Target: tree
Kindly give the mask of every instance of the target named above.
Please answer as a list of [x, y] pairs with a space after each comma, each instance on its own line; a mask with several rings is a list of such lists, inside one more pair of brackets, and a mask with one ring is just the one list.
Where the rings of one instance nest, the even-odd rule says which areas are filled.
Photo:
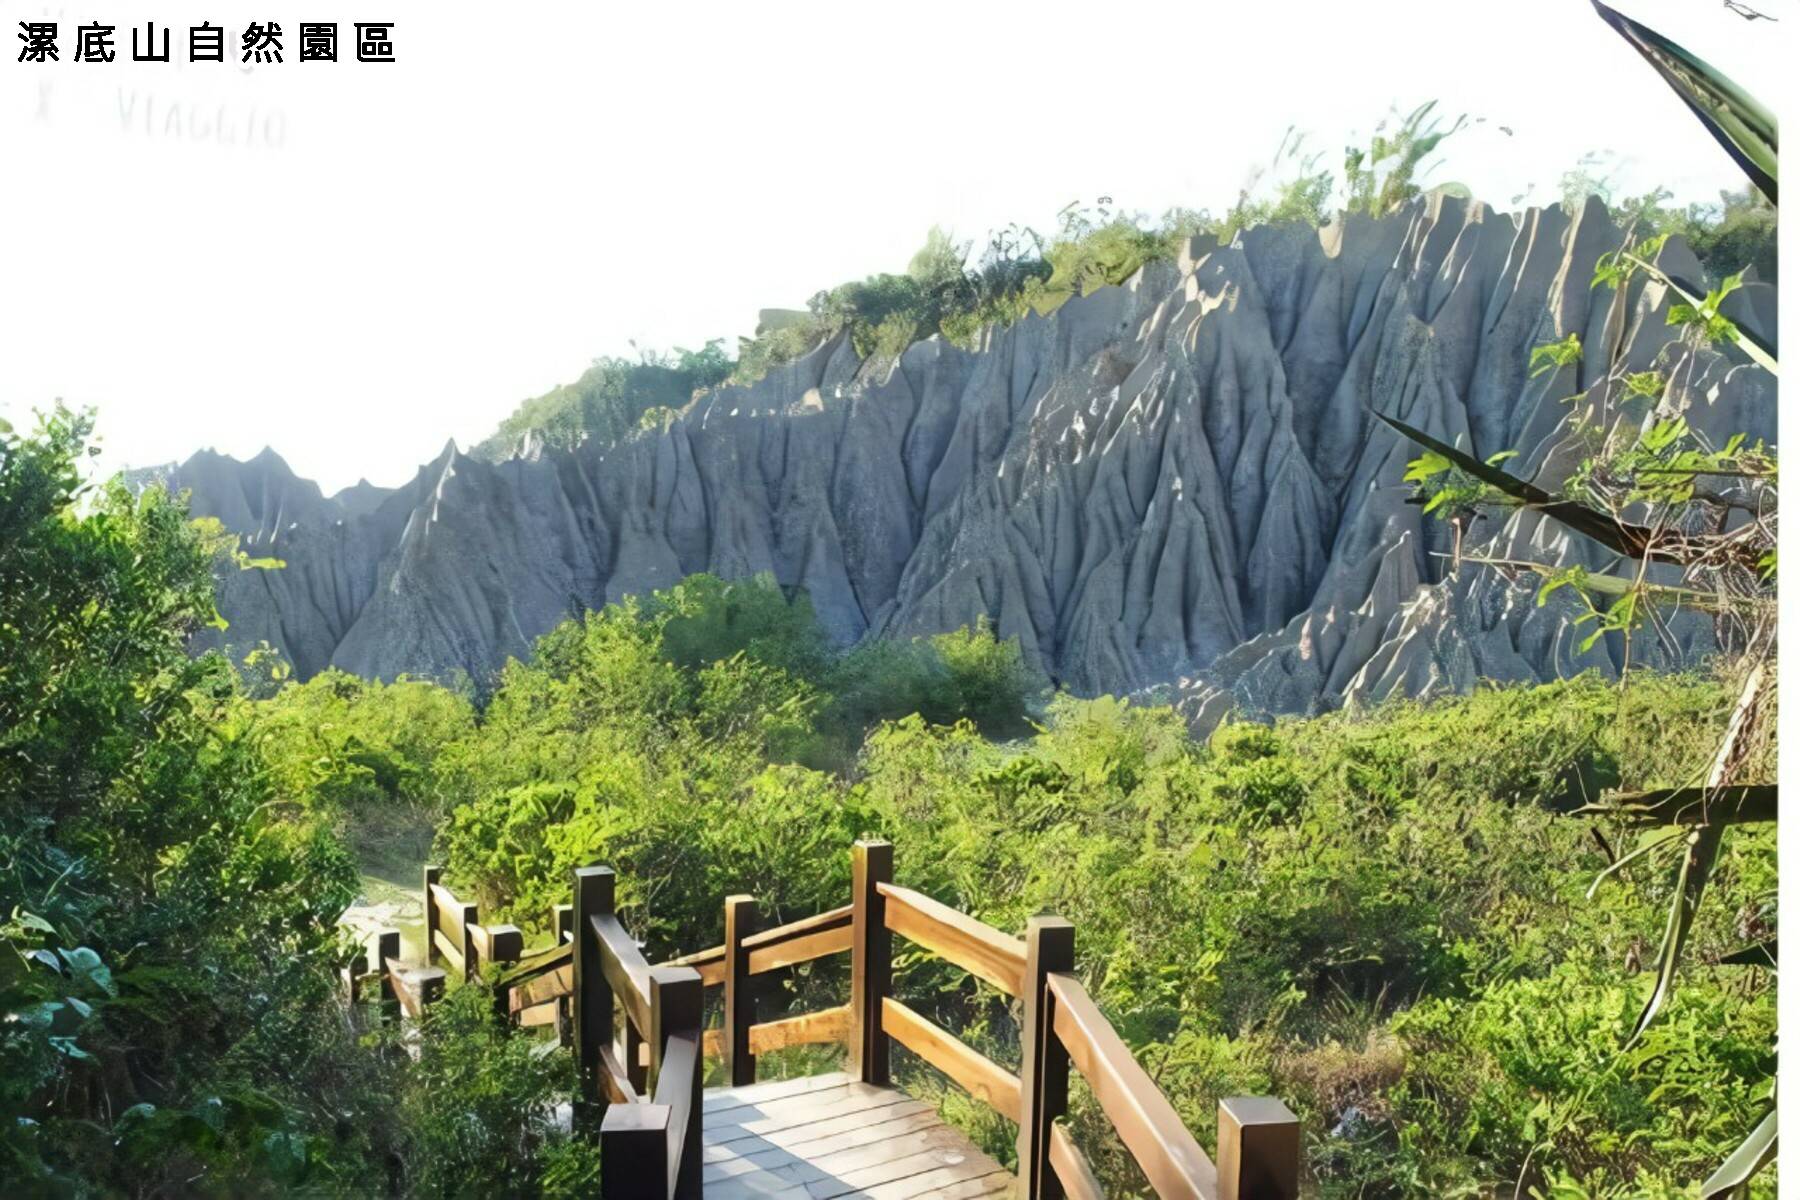
[[[1731, 720], [1704, 779], [1693, 786], [1611, 796], [1583, 808], [1633, 825], [1674, 830], [1620, 857], [1599, 877], [1603, 880], [1642, 856], [1674, 859], [1672, 897], [1658, 954], [1655, 982], [1629, 1037], [1636, 1045], [1671, 996], [1684, 949], [1729, 828], [1776, 819], [1775, 785], [1742, 778], [1760, 742], [1770, 738], [1775, 657], [1774, 614], [1776, 459], [1774, 451], [1736, 436], [1720, 447], [1697, 444], [1674, 406], [1635, 424], [1613, 420], [1625, 405], [1668, 398], [1678, 368], [1634, 372], [1623, 359], [1622, 317], [1608, 321], [1605, 377], [1577, 401], [1568, 423], [1571, 435], [1590, 450], [1558, 495], [1502, 470], [1505, 452], [1483, 461], [1386, 415], [1380, 418], [1425, 449], [1407, 475], [1425, 494], [1426, 507], [1453, 519], [1482, 507], [1524, 508], [1542, 513], [1638, 563], [1630, 579], [1521, 562], [1484, 560], [1505, 571], [1534, 571], [1544, 577], [1538, 603], [1560, 587], [1571, 587], [1587, 598], [1590, 639], [1656, 625], [1663, 606], [1692, 605], [1715, 612], [1724, 645], [1738, 651], [1740, 682]], [[1679, 46], [1595, 0], [1597, 11], [1677, 92], [1772, 205], [1775, 201], [1777, 165], [1774, 116], [1727, 78]], [[1616, 314], [1634, 278], [1647, 275], [1679, 297], [1667, 319], [1683, 331], [1676, 350], [1686, 361], [1733, 346], [1772, 375], [1778, 370], [1773, 351], [1727, 317], [1721, 305], [1741, 281], [1733, 274], [1709, 292], [1674, 277], [1655, 264], [1667, 233], [1603, 256], [1593, 284], [1613, 287]], [[1708, 1199], [1734, 1192], [1776, 1155], [1774, 1107], [1700, 1190]], [[1534, 368], [1558, 370], [1581, 355], [1580, 341], [1573, 335], [1533, 352]], [[1775, 965], [1773, 937], [1734, 956], [1742, 965]], [[1653, 578], [1652, 567], [1680, 569], [1679, 586]]]
[[315, 1087], [321, 1046], [337, 1025], [321, 1016], [330, 999], [338, 917], [354, 893], [355, 871], [326, 826], [281, 804], [240, 721], [242, 705], [229, 664], [216, 653], [190, 659], [185, 645], [193, 630], [213, 622], [212, 571], [237, 559], [159, 487], [134, 496], [118, 481], [92, 488], [81, 480], [93, 422], [57, 406], [29, 436], [0, 425], [0, 919], [0, 1174], [26, 1190], [155, 1191], [158, 1187], [230, 1191], [238, 1178], [295, 1186], [324, 1183], [332, 1138], [301, 1099]]

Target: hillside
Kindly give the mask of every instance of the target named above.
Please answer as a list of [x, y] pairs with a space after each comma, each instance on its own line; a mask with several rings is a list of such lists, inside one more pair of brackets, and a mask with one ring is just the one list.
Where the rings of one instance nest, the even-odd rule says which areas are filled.
[[[1243, 229], [1226, 245], [1198, 236], [1175, 261], [1152, 261], [1124, 282], [978, 334], [971, 349], [935, 337], [864, 358], [844, 334], [752, 383], [719, 385], [649, 429], [558, 446], [524, 438], [523, 456], [492, 463], [449, 447], [400, 489], [361, 487], [327, 498], [270, 452], [245, 463], [203, 452], [168, 474], [199, 514], [219, 517], [251, 553], [283, 559], [283, 570], [230, 573], [219, 590], [229, 644], [239, 653], [267, 640], [306, 678], [332, 665], [363, 676], [489, 674], [565, 616], [706, 571], [730, 579], [764, 572], [806, 593], [836, 640], [946, 632], [986, 618], [1049, 680], [1082, 695], [1176, 688], [1201, 725], [1233, 703], [1254, 712], [1309, 712], [1357, 699], [1468, 689], [1476, 679], [1546, 680], [1591, 667], [1613, 672], [1624, 648], [1608, 638], [1579, 651], [1572, 599], [1537, 607], [1534, 589], [1476, 569], [1445, 579], [1453, 532], [1411, 506], [1401, 478], [1414, 451], [1372, 418], [1377, 409], [1484, 455], [1517, 448], [1512, 470], [1559, 480], [1570, 464], [1556, 449], [1564, 400], [1599, 378], [1601, 357], [1533, 374], [1532, 348], [1574, 334], [1598, 347], [1609, 320], [1621, 322], [1631, 362], [1647, 365], [1674, 342], [1664, 287], [1638, 276], [1625, 297], [1591, 284], [1596, 262], [1624, 237], [1598, 200], [1570, 216], [1559, 205], [1511, 216], [1438, 193], [1379, 220], [1354, 215], [1318, 230], [1295, 222]], [[1774, 379], [1733, 352], [1685, 351], [1675, 395], [1695, 430], [1773, 438]], [[1502, 556], [1606, 567], [1601, 550], [1527, 516], [1471, 530], [1465, 551], [1488, 541]], [[1710, 626], [1690, 617], [1634, 660], [1671, 667], [1710, 648]], [[1753, 282], [1731, 297], [1730, 315], [1773, 340], [1774, 289]], [[1661, 251], [1666, 269], [1698, 277], [1699, 265], [1678, 237]]]

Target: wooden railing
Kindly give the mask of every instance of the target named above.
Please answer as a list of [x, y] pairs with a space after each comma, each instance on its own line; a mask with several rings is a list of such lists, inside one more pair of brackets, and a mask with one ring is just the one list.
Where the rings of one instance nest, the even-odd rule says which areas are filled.
[[425, 866], [422, 894], [425, 928], [426, 965], [434, 966], [441, 960], [449, 961], [460, 973], [465, 983], [479, 977], [482, 966], [492, 963], [515, 963], [523, 957], [523, 935], [516, 926], [508, 924], [485, 926], [479, 923], [478, 905], [461, 900], [440, 883], [441, 867]]
[[[890, 1044], [896, 1041], [1018, 1126], [1019, 1196], [1028, 1200], [1103, 1200], [1101, 1184], [1066, 1126], [1071, 1069], [1079, 1072], [1120, 1141], [1160, 1197], [1190, 1200], [1291, 1200], [1298, 1195], [1299, 1133], [1296, 1117], [1277, 1099], [1236, 1097], [1219, 1101], [1216, 1166], [1074, 974], [1074, 928], [1059, 916], [1032, 917], [1021, 940], [893, 881], [893, 846], [883, 841], [857, 841], [852, 850], [851, 903], [767, 930], [757, 930], [757, 901], [741, 894], [725, 899], [723, 945], [657, 965], [649, 964], [615, 913], [615, 873], [602, 866], [575, 870], [572, 904], [555, 906], [553, 945], [526, 955], [516, 926], [480, 924], [476, 905], [462, 902], [439, 882], [439, 868], [425, 868], [424, 901], [428, 964], [446, 958], [470, 981], [486, 963], [506, 964], [496, 977], [496, 1003], [520, 1025], [555, 1025], [577, 1056], [585, 1127], [601, 1104], [602, 1198], [685, 1200], [701, 1195], [703, 1059], [718, 1057], [733, 1087], [756, 1082], [758, 1056], [801, 1044], [843, 1044], [852, 1076], [870, 1085], [891, 1086]], [[995, 1062], [893, 996], [893, 941], [896, 935], [993, 986], [1020, 1006], [1021, 1053], [1018, 1074]], [[403, 966], [398, 931], [383, 930], [344, 971], [350, 1002], [379, 985], [381, 1019], [416, 1018], [445, 990], [444, 970]], [[846, 1004], [766, 1022], [757, 1022], [757, 976], [845, 952], [850, 956], [849, 998]], [[703, 1029], [704, 988], [723, 988], [721, 1027]]]
[[[592, 1105], [604, 1095], [607, 1105], [600, 1129], [603, 1197], [607, 1200], [689, 1198], [701, 1195], [702, 1043], [702, 986], [700, 973], [688, 966], [650, 966], [615, 914], [615, 874], [606, 867], [587, 867], [575, 871], [572, 944], [573, 1038], [584, 1102]], [[622, 1017], [622, 1038], [615, 1043], [613, 1032], [615, 1002]]]
[[[808, 1042], [845, 1044], [851, 1074], [868, 1084], [891, 1085], [890, 1042], [898, 1042], [1018, 1126], [1020, 1198], [1098, 1200], [1104, 1193], [1066, 1126], [1070, 1069], [1079, 1071], [1108, 1120], [1159, 1196], [1217, 1200], [1290, 1200], [1298, 1195], [1299, 1137], [1297, 1118], [1277, 1099], [1232, 1097], [1219, 1103], [1216, 1167], [1074, 976], [1074, 927], [1058, 916], [1033, 917], [1020, 940], [893, 881], [893, 846], [883, 841], [859, 841], [852, 849], [852, 900], [847, 906], [758, 932], [755, 898], [735, 895], [725, 901], [725, 943], [651, 968], [612, 912], [612, 872], [600, 867], [576, 872], [576, 929], [589, 930], [572, 955], [576, 1040], [587, 1097], [612, 1100], [603, 1128], [616, 1134], [603, 1148], [603, 1185], [614, 1176], [669, 1180], [669, 1192], [605, 1190], [603, 1195], [698, 1195], [678, 1190], [689, 1154], [698, 1177], [698, 1134], [677, 1137], [683, 1119], [697, 1121], [699, 1056], [686, 1058], [689, 1028], [699, 1053], [718, 1056], [733, 1087], [755, 1082], [757, 1055]], [[892, 996], [893, 938], [897, 935], [967, 971], [1018, 1002], [1021, 1013], [1021, 1071], [1016, 1075]], [[756, 1021], [755, 976], [841, 952], [851, 956], [848, 1004], [768, 1022]], [[668, 1114], [644, 1114], [641, 1044], [647, 1039], [661, 1065], [654, 1102]], [[701, 988], [724, 988], [720, 1029], [699, 1031]], [[555, 994], [554, 984], [525, 983], [513, 1011], [527, 1012]], [[610, 1045], [613, 995], [625, 1011], [623, 1045]], [[555, 978], [554, 958], [545, 957], [536, 981]]]
[[391, 1021], [403, 1016], [415, 1020], [420, 1019], [426, 1006], [441, 998], [445, 989], [445, 974], [440, 968], [409, 967], [401, 962], [400, 932], [394, 929], [384, 929], [377, 932], [371, 964], [371, 947], [365, 945], [344, 971], [347, 1001], [354, 1007], [372, 989], [376, 989], [380, 1003], [376, 1010], [379, 1020]]
[[721, 1059], [732, 1086], [756, 1082], [756, 1056], [796, 1045], [844, 1043], [850, 1026], [848, 1004], [764, 1023], [756, 1022], [753, 977], [851, 950], [851, 904], [761, 932], [756, 931], [757, 907], [753, 897], [737, 895], [725, 900], [726, 944], [670, 961], [668, 965], [693, 967], [705, 985], [724, 988], [721, 1028], [705, 1032], [705, 1052]]
[[573, 905], [555, 905], [550, 926], [555, 940], [551, 946], [525, 954], [498, 977], [497, 987], [511, 1018], [523, 1027], [554, 1025], [561, 1041], [568, 1045], [572, 1038], [573, 952]]

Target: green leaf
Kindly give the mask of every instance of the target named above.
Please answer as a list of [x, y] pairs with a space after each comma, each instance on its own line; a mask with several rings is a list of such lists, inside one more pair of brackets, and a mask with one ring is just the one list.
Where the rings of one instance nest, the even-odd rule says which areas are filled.
[[1565, 586], [1580, 587], [1586, 575], [1585, 569], [1577, 565], [1541, 572], [1544, 578], [1536, 597], [1536, 607], [1543, 607], [1556, 590]]
[[[1697, 285], [1666, 272], [1649, 261], [1647, 256], [1639, 256], [1621, 251], [1621, 257], [1640, 268], [1681, 296], [1689, 313], [1697, 313], [1706, 306], [1708, 299]], [[1751, 330], [1733, 325], [1736, 336], [1733, 340], [1756, 364], [1778, 376], [1778, 362], [1773, 346]], [[1684, 323], [1675, 319], [1674, 310], [1684, 305], [1672, 306], [1668, 324]], [[1725, 293], [1721, 291], [1718, 295], [1721, 300]]]
[[1403, 477], [1403, 482], [1416, 483], [1423, 483], [1438, 475], [1450, 470], [1452, 465], [1450, 461], [1440, 454], [1429, 452], [1409, 462], [1407, 471]]
[[72, 975], [86, 980], [109, 995], [116, 995], [116, 988], [109, 969], [93, 949], [83, 946], [70, 950], [58, 950]]
[[1614, 794], [1603, 801], [1577, 811], [1622, 818], [1635, 825], [1709, 824], [1719, 826], [1773, 822], [1778, 818], [1778, 784], [1660, 789]]
[[1600, 2], [1593, 0], [1599, 15], [1651, 64], [1771, 203], [1777, 203], [1778, 127], [1775, 115], [1722, 73], [1673, 42]]
[[1719, 965], [1736, 965], [1757, 966], [1773, 969], [1777, 963], [1777, 938], [1768, 940], [1720, 957], [1717, 961]]
[[1529, 357], [1530, 374], [1533, 378], [1579, 362], [1582, 355], [1582, 347], [1578, 334], [1570, 333], [1563, 340], [1541, 344], [1533, 348]]
[[1778, 1129], [1777, 1109], [1772, 1107], [1738, 1148], [1701, 1186], [1702, 1200], [1725, 1196], [1738, 1189], [1776, 1158]]
[[1637, 1043], [1673, 990], [1676, 971], [1713, 867], [1716, 863], [1725, 826], [1722, 822], [1697, 826], [1691, 833], [1676, 874], [1676, 883], [1659, 953], [1656, 981], [1626, 1045]]

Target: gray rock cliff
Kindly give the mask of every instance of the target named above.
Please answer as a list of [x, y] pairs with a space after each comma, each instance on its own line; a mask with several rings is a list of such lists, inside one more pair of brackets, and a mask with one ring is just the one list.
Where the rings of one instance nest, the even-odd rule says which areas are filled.
[[[571, 612], [668, 585], [695, 571], [736, 578], [764, 571], [806, 591], [836, 639], [927, 634], [988, 619], [1052, 680], [1080, 694], [1172, 687], [1201, 726], [1233, 706], [1255, 713], [1308, 712], [1346, 702], [1468, 688], [1478, 679], [1541, 680], [1589, 668], [1614, 671], [1622, 648], [1607, 639], [1581, 653], [1568, 601], [1537, 607], [1533, 587], [1466, 564], [1449, 576], [1450, 531], [1409, 504], [1401, 475], [1416, 451], [1371, 417], [1376, 408], [1484, 455], [1515, 447], [1514, 468], [1556, 483], [1563, 401], [1598, 378], [1609, 319], [1634, 363], [1649, 365], [1671, 340], [1664, 287], [1638, 277], [1624, 296], [1590, 285], [1596, 259], [1622, 241], [1602, 205], [1508, 214], [1437, 194], [1385, 219], [1251, 228], [1226, 247], [1198, 238], [1180, 255], [1042, 316], [987, 331], [972, 351], [933, 337], [893, 359], [861, 361], [841, 337], [749, 386], [725, 386], [696, 400], [664, 429], [570, 451], [531, 450], [498, 465], [447, 448], [402, 488], [357, 487], [327, 498], [270, 452], [241, 463], [206, 451], [168, 472], [168, 481], [284, 570], [231, 572], [219, 596], [232, 647], [278, 646], [304, 677], [331, 665], [365, 676], [487, 674]], [[1774, 379], [1731, 349], [1680, 361], [1694, 427], [1774, 439]], [[1525, 513], [1469, 535], [1502, 555], [1607, 568], [1602, 549]], [[1633, 652], [1663, 663], [1705, 655], [1712, 631], [1698, 617], [1677, 622], [1675, 642]], [[1590, 361], [1531, 377], [1531, 347], [1577, 332]], [[1774, 290], [1754, 282], [1735, 298], [1737, 317], [1774, 338]], [[1673, 239], [1662, 253], [1668, 269], [1698, 277], [1690, 251]]]

